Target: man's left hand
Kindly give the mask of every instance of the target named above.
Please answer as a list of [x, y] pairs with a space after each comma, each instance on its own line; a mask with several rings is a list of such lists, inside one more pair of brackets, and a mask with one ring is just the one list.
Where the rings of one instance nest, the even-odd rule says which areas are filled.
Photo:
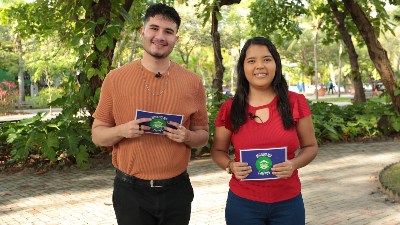
[[190, 131], [185, 128], [185, 127], [178, 123], [170, 121], [169, 124], [177, 128], [178, 129], [174, 129], [166, 126], [164, 128], [165, 132], [166, 130], [165, 134], [167, 137], [174, 141], [179, 143], [183, 143], [188, 140], [188, 136]]

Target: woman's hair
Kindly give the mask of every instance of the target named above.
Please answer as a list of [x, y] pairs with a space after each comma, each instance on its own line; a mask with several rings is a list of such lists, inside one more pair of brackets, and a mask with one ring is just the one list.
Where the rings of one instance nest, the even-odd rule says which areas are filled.
[[246, 115], [247, 105], [249, 90], [249, 83], [245, 75], [244, 68], [244, 63], [247, 49], [252, 45], [263, 45], [267, 47], [275, 61], [276, 65], [276, 69], [275, 76], [272, 82], [273, 91], [277, 94], [278, 98], [277, 101], [277, 105], [278, 111], [282, 119], [283, 125], [285, 130], [288, 130], [294, 127], [295, 123], [290, 108], [290, 104], [288, 96], [288, 87], [285, 79], [282, 74], [282, 68], [280, 56], [276, 48], [271, 41], [263, 37], [254, 37], [254, 38], [247, 40], [242, 49], [240, 55], [237, 66], [238, 79], [236, 92], [233, 101], [230, 114], [230, 118], [234, 132], [238, 132], [241, 125], [243, 125], [246, 121], [248, 116]]

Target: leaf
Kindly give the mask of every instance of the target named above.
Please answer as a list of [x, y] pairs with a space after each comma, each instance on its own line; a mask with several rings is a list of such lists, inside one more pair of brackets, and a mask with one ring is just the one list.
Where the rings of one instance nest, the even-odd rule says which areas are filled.
[[107, 22], [107, 21], [104, 17], [100, 17], [97, 21], [96, 23], [98, 24], [102, 24]]
[[80, 137], [78, 137], [77, 133], [72, 129], [68, 131], [69, 136], [66, 139], [64, 143], [64, 148], [68, 149], [67, 152], [68, 155], [74, 155], [78, 152], [76, 151], [79, 144], [80, 139], [81, 141]]
[[82, 130], [77, 130], [80, 135], [84, 138], [90, 142], [92, 142], [92, 138], [91, 135], [86, 132]]
[[47, 112], [43, 114], [40, 111], [38, 114], [31, 118], [26, 119], [22, 120], [16, 124], [19, 126], [25, 126], [34, 122], [35, 121], [40, 120], [49, 113], [47, 113]]
[[90, 167], [91, 166], [87, 163], [88, 161], [89, 155], [87, 151], [86, 146], [82, 145], [79, 147], [79, 151], [77, 155], [76, 154], [76, 158], [78, 166], [82, 169], [89, 169]]
[[80, 39], [83, 37], [83, 33], [80, 33], [76, 35], [71, 41], [71, 45], [74, 46], [78, 46], [79, 44]]
[[92, 62], [97, 58], [98, 52], [94, 52], [88, 56], [86, 60], [89, 62]]
[[97, 47], [99, 51], [104, 51], [108, 44], [108, 41], [106, 36], [104, 35], [102, 36], [98, 38], [97, 37], [95, 41], [96, 47]]
[[21, 162], [25, 160], [29, 154], [30, 150], [31, 149], [33, 145], [33, 141], [35, 141], [35, 133], [31, 133], [28, 139], [25, 138], [27, 137], [18, 137], [13, 144], [15, 151], [12, 152], [12, 160], [15, 160]]
[[114, 49], [114, 46], [113, 37], [107, 34], [105, 36], [107, 37], [108, 45], [111, 49]]
[[134, 21], [129, 13], [127, 13], [125, 9], [121, 7], [118, 9], [118, 12], [122, 15], [125, 20], [131, 24], [134, 24]]
[[61, 106], [65, 105], [66, 101], [67, 101], [67, 97], [65, 96], [58, 98], [53, 101], [47, 105], [49, 106], [53, 106], [53, 107], [57, 106]]
[[16, 133], [12, 133], [8, 135], [7, 139], [7, 143], [13, 143], [13, 141], [17, 138], [17, 134]]
[[114, 37], [114, 35], [116, 31], [115, 27], [111, 25], [107, 25], [109, 26], [105, 27], [105, 29], [108, 35], [112, 37]]
[[34, 173], [35, 175], [39, 175], [44, 173], [47, 172], [47, 169], [43, 169], [39, 171]]
[[91, 21], [87, 23], [86, 28], [88, 30], [94, 29], [96, 27], [96, 23], [95, 23], [92, 21]]
[[45, 147], [43, 153], [44, 151], [44, 156], [45, 156], [51, 160], [52, 162], [56, 162], [57, 161], [56, 157], [55, 159], [56, 153], [53, 148], [49, 147]]
[[49, 124], [46, 126], [55, 128], [59, 130], [61, 129], [55, 124]]
[[400, 130], [400, 121], [396, 120], [398, 121], [396, 121], [393, 123], [392, 124], [393, 128], [397, 131], [395, 132], [399, 132]]
[[91, 68], [87, 71], [88, 80], [89, 79], [95, 75], [97, 75], [96, 70], [97, 69]]
[[59, 145], [59, 144], [58, 138], [55, 132], [50, 132], [47, 136], [47, 146], [50, 147], [58, 147]]
[[394, 96], [396, 96], [400, 94], [400, 89], [395, 89]]

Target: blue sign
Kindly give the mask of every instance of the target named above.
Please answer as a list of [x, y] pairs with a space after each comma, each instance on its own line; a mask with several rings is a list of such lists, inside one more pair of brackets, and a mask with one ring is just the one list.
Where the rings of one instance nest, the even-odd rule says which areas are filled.
[[168, 124], [170, 121], [182, 124], [183, 119], [184, 115], [167, 114], [151, 112], [139, 110], [136, 110], [136, 115], [135, 119], [146, 118], [151, 118], [151, 122], [144, 122], [140, 124], [143, 125], [148, 126], [152, 129], [144, 131], [147, 133], [160, 134], [164, 134], [165, 130], [162, 128], [166, 126], [174, 129], [178, 129], [174, 126], [172, 126]]
[[252, 149], [240, 150], [240, 156], [241, 162], [247, 162], [250, 167], [251, 165], [252, 171], [247, 177], [241, 180], [262, 180], [275, 179], [279, 179], [278, 177], [272, 174], [271, 168], [275, 165], [286, 161], [287, 157], [287, 147], [283, 147], [279, 148], [259, 149]]

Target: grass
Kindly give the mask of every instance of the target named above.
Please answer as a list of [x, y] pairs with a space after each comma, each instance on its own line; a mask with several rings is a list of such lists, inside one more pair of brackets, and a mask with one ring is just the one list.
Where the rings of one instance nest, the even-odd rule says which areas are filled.
[[390, 189], [397, 191], [395, 192], [400, 193], [400, 162], [398, 163], [393, 165], [387, 168], [386, 170], [382, 172], [381, 178], [382, 184], [386, 186], [392, 188]]
[[[349, 102], [351, 101], [350, 98], [346, 97], [338, 97], [334, 98], [320, 98], [319, 97], [318, 102]], [[317, 100], [311, 100], [314, 102]]]
[[[318, 102], [351, 102], [351, 99], [348, 97], [333, 97], [331, 98], [320, 98], [319, 97]], [[369, 101], [380, 102], [385, 102], [385, 98], [380, 98], [377, 96], [375, 96], [371, 98], [370, 97]], [[318, 101], [314, 99], [313, 102], [314, 102]]]

